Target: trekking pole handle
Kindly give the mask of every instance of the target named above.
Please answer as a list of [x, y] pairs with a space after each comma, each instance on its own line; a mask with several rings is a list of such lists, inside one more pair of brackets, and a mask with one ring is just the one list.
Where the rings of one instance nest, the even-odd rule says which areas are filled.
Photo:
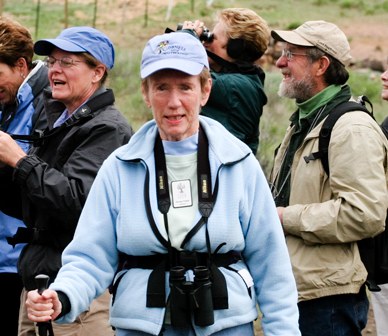
[[[51, 321], [47, 322], [39, 322], [37, 323], [38, 331], [39, 336], [54, 336], [53, 328], [52, 325]], [[44, 274], [40, 274], [36, 276], [35, 277], [36, 284], [38, 288], [38, 292], [41, 296], [44, 290], [48, 288], [49, 278], [49, 276]]]
[[35, 277], [36, 284], [38, 288], [38, 292], [40, 295], [42, 294], [44, 290], [48, 288], [49, 276], [44, 274], [40, 274], [36, 276]]

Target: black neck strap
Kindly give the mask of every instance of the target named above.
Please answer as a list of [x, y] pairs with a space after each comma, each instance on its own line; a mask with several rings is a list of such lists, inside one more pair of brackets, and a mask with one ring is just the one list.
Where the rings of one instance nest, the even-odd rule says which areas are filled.
[[[208, 218], [212, 212], [218, 189], [218, 177], [216, 180], [214, 191], [212, 194], [212, 186], [208, 150], [209, 146], [207, 137], [201, 127], [199, 128], [198, 143], [197, 176], [198, 184], [198, 207], [202, 216], [198, 222], [188, 233], [184, 239], [180, 247], [183, 249], [185, 245], [200, 229], [204, 224], [206, 229], [205, 235], [207, 251], [209, 257], [207, 262], [211, 265], [212, 258], [209, 233], [206, 225]], [[162, 261], [151, 273], [148, 280], [147, 293], [147, 307], [165, 307], [165, 275], [168, 265], [173, 266], [179, 262], [179, 251], [172, 247], [169, 238], [166, 241], [160, 233], [153, 218], [148, 198], [145, 192], [147, 215], [152, 229], [157, 239], [168, 249], [168, 254], [169, 262]], [[158, 133], [155, 142], [154, 151], [156, 178], [156, 188], [158, 207], [159, 211], [163, 214], [166, 231], [168, 236], [168, 221], [167, 214], [171, 205], [167, 172], [165, 157], [162, 141]], [[227, 297], [226, 283], [224, 278], [221, 278], [221, 292], [222, 298]], [[223, 276], [217, 268], [212, 267], [213, 276]], [[148, 186], [146, 182], [146, 190], [148, 190]]]
[[100, 94], [90, 99], [87, 103], [83, 105], [70, 116], [61, 126], [54, 128], [50, 130], [36, 130], [33, 134], [29, 135], [11, 134], [10, 135], [14, 140], [18, 140], [22, 142], [34, 143], [36, 146], [46, 139], [51, 137], [64, 129], [77, 123], [81, 121], [85, 121], [94, 117], [96, 111], [101, 109], [106, 106], [114, 104], [115, 98], [112, 89], [108, 89]]
[[207, 137], [204, 131], [200, 127], [199, 131], [198, 144], [198, 149], [197, 172], [198, 176], [197, 180], [198, 184], [198, 190], [199, 210], [202, 216], [208, 218], [212, 212], [214, 203], [212, 191], [212, 185], [210, 169], [209, 156], [209, 146]]
[[158, 207], [159, 211], [163, 214], [167, 214], [171, 205], [169, 193], [169, 189], [167, 173], [166, 163], [164, 150], [162, 141], [158, 132], [156, 137], [154, 149], [155, 162], [156, 182], [156, 187]]
[[243, 61], [230, 62], [222, 58], [216, 54], [208, 50], [206, 50], [208, 57], [209, 57], [215, 62], [223, 68], [220, 72], [229, 73], [237, 73], [249, 75], [249, 74], [253, 75], [255, 74], [258, 75], [261, 79], [264, 75], [265, 76], [264, 72], [260, 67], [255, 65], [251, 62]]
[[[198, 206], [202, 217], [194, 227], [187, 235], [181, 245], [183, 247], [201, 227], [205, 224], [213, 209], [215, 200], [212, 191], [212, 185], [208, 152], [209, 146], [207, 136], [200, 126], [199, 130], [198, 143], [197, 176], [198, 186]], [[169, 191], [169, 187], [165, 157], [162, 141], [159, 134], [156, 137], [154, 150], [155, 160], [156, 182], [156, 187], [158, 206], [159, 211], [164, 215], [165, 226], [168, 234], [168, 225], [167, 214], [171, 205]]]

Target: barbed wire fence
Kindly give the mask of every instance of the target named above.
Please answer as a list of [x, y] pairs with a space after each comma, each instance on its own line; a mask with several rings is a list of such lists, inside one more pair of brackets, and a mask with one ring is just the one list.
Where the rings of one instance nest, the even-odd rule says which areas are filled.
[[[98, 17], [107, 14], [107, 8], [114, 7], [121, 7], [121, 19], [123, 23], [127, 17], [127, 15], [135, 5], [138, 8], [142, 6], [143, 15], [143, 26], [147, 27], [149, 23], [149, 15], [153, 5], [155, 4], [148, 0], [141, 1], [137, 0], [119, 0], [115, 1], [109, 0], [82, 0], [92, 7], [92, 17], [90, 25], [96, 28]], [[71, 12], [71, 7], [80, 4], [80, 0], [32, 0], [35, 20], [33, 27], [34, 27], [34, 35], [36, 39], [39, 35], [41, 27], [41, 16], [42, 16], [47, 4], [51, 5], [56, 4], [63, 7], [63, 14], [60, 20], [63, 21], [63, 28], [66, 28], [71, 25], [70, 21], [71, 17], [69, 13]], [[183, 3], [187, 2], [190, 12], [194, 14], [194, 9], [196, 5], [196, 0], [167, 0], [166, 5], [165, 19], [167, 22], [171, 18], [173, 10], [177, 2]], [[2, 15], [7, 6], [11, 6], [15, 5], [15, 0], [0, 0], [0, 15]], [[212, 6], [213, 0], [197, 0], [197, 2], [202, 1], [208, 6]], [[31, 0], [21, 0], [21, 5], [25, 4], [31, 6]]]

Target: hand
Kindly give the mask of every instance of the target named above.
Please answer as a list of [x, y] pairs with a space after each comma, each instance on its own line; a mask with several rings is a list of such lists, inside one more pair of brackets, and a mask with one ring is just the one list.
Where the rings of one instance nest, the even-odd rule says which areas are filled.
[[26, 154], [22, 149], [17, 143], [16, 141], [12, 139], [10, 135], [4, 132], [0, 131], [0, 162], [4, 164], [12, 167], [15, 168], [18, 161], [22, 158], [26, 156]]
[[36, 322], [47, 322], [54, 319], [61, 313], [62, 309], [62, 305], [58, 297], [57, 292], [53, 290], [47, 289], [40, 295], [37, 290], [29, 291], [27, 295], [26, 305], [28, 317], [31, 321]]
[[277, 212], [281, 223], [283, 226], [283, 213], [285, 208], [283, 207], [277, 207]]
[[183, 29], [188, 29], [193, 30], [199, 37], [203, 32], [205, 27], [204, 22], [203, 22], [199, 20], [195, 20], [194, 22], [190, 21], [184, 21], [182, 28]]

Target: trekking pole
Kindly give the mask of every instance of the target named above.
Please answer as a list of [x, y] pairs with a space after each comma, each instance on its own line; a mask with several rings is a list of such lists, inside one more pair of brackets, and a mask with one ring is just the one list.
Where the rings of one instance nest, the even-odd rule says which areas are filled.
[[[47, 322], [37, 322], [38, 332], [39, 336], [54, 336], [52, 325], [51, 321]], [[46, 288], [47, 290], [48, 286], [49, 276], [48, 276], [44, 274], [40, 274], [36, 276], [35, 277], [36, 284], [38, 288], [38, 293], [41, 295]]]

